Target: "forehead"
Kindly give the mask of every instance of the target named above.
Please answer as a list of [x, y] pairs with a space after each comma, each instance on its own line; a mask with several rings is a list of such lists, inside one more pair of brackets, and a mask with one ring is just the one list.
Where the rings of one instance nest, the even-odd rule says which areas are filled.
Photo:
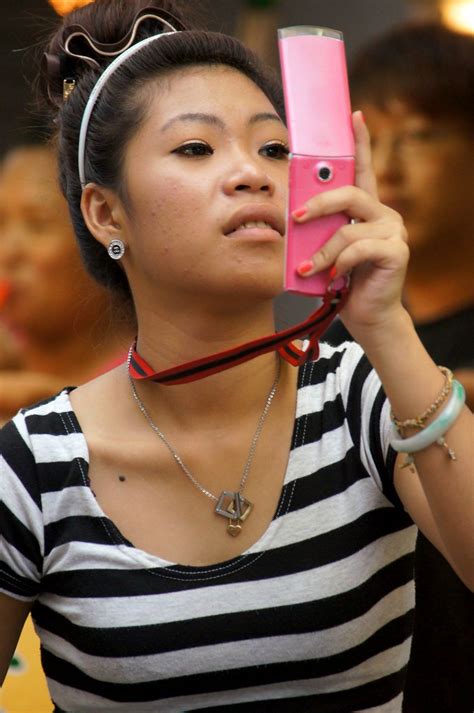
[[147, 119], [155, 121], [165, 121], [172, 115], [189, 113], [216, 113], [227, 122], [246, 120], [248, 116], [258, 112], [268, 112], [275, 113], [275, 108], [261, 89], [248, 77], [236, 69], [223, 65], [199, 65], [178, 69], [160, 78], [151, 97]]
[[53, 203], [58, 204], [62, 202], [62, 196], [59, 189], [55, 156], [47, 150], [33, 149], [20, 149], [7, 156], [0, 170], [0, 198], [4, 204], [11, 206], [20, 204], [45, 206]]

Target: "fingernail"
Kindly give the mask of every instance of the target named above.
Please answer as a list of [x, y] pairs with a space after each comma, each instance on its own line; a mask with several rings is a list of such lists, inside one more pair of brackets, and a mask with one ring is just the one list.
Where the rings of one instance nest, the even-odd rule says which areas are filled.
[[334, 265], [330, 268], [329, 273], [329, 277], [331, 281], [336, 279], [338, 275], [337, 269], [335, 265]]
[[304, 206], [302, 207], [297, 209], [292, 212], [292, 217], [295, 218], [300, 218], [304, 216], [307, 213], [308, 209]]
[[365, 117], [363, 112], [360, 110], [359, 109], [359, 113], [362, 120], [365, 125], [366, 122]]
[[308, 260], [309, 261], [304, 261], [298, 265], [297, 270], [297, 272], [301, 275], [306, 275], [313, 271], [314, 267], [314, 266], [313, 262]]

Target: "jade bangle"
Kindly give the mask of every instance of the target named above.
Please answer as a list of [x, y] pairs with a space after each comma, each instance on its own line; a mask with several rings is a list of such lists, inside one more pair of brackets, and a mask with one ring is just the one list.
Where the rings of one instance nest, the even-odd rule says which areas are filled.
[[411, 453], [420, 451], [437, 442], [449, 429], [456, 420], [460, 413], [465, 402], [465, 391], [463, 386], [457, 380], [453, 380], [451, 397], [445, 407], [436, 419], [418, 433], [413, 436], [404, 439], [400, 437], [397, 428], [392, 424], [392, 437], [390, 442], [393, 449], [398, 452]]

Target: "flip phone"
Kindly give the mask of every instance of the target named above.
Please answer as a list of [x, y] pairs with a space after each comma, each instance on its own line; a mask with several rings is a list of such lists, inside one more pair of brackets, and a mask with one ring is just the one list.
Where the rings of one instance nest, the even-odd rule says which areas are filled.
[[341, 226], [349, 221], [348, 215], [341, 213], [322, 217], [305, 224], [298, 224], [291, 217], [292, 211], [300, 207], [311, 197], [322, 192], [354, 183], [354, 141], [344, 42], [342, 33], [332, 29], [308, 26], [297, 26], [278, 30], [278, 41], [290, 147], [289, 188], [284, 290], [311, 295], [324, 295], [330, 280], [328, 270], [307, 278], [300, 277], [296, 270], [300, 263], [311, 258], [337, 230]]

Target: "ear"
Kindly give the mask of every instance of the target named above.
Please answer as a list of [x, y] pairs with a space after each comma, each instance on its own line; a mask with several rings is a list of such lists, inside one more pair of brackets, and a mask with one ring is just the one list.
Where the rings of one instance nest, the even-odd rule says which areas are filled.
[[81, 210], [86, 224], [89, 230], [96, 240], [107, 248], [111, 241], [118, 238], [126, 242], [124, 235], [125, 222], [125, 211], [122, 202], [113, 190], [100, 186], [94, 183], [88, 183], [83, 190], [81, 200]]

